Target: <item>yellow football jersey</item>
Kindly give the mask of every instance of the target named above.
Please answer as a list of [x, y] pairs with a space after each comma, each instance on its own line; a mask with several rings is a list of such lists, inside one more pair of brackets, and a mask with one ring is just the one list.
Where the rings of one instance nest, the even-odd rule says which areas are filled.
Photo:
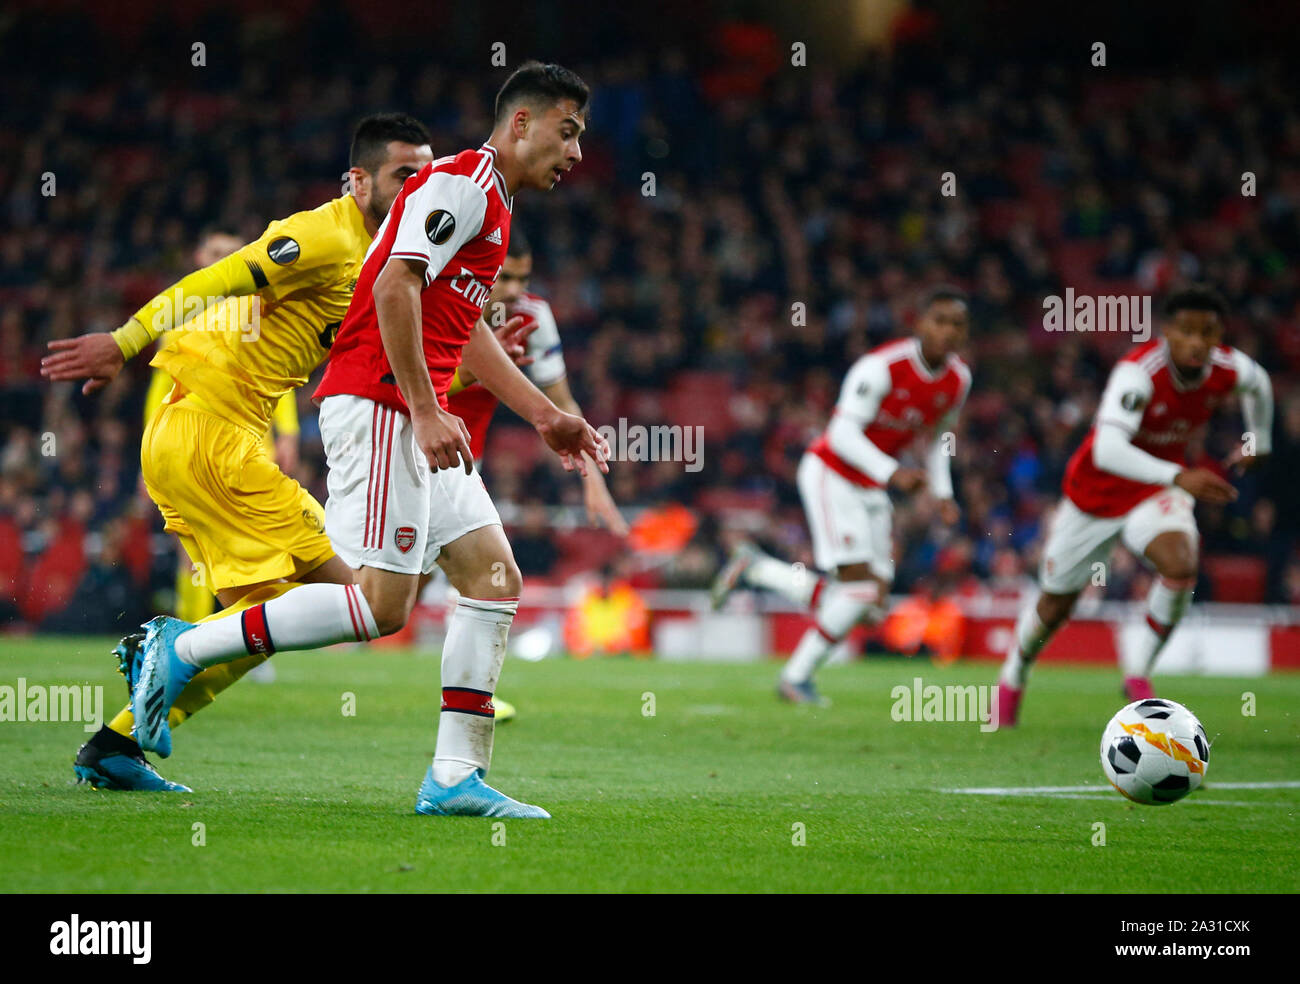
[[[291, 391], [285, 393], [277, 403], [273, 414], [274, 434], [268, 430], [266, 438], [269, 445], [274, 436], [299, 435], [300, 427], [295, 394]], [[146, 395], [144, 403], [143, 422], [146, 427], [156, 411], [163, 405], [175, 382], [165, 370], [155, 368]]]
[[268, 431], [275, 406], [284, 394], [302, 385], [327, 354], [348, 306], [371, 238], [353, 197], [346, 195], [315, 208], [271, 223], [260, 238], [237, 251], [258, 285], [256, 295], [229, 298], [209, 306], [179, 328], [168, 332], [150, 364], [168, 373], [178, 383], [178, 393], [192, 394], [205, 406], [230, 421], [262, 435]]

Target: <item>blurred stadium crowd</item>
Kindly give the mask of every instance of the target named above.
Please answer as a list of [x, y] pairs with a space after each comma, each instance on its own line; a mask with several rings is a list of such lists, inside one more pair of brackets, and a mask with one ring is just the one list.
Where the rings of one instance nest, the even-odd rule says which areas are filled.
[[[1132, 344], [1130, 337], [1044, 333], [1040, 322], [1046, 293], [1160, 294], [1179, 280], [1215, 283], [1233, 305], [1228, 338], [1271, 372], [1279, 405], [1274, 459], [1244, 480], [1234, 506], [1199, 512], [1207, 558], [1197, 599], [1300, 602], [1300, 499], [1292, 480], [1300, 471], [1300, 113], [1288, 69], [1268, 61], [1198, 79], [933, 59], [907, 43], [845, 71], [790, 67], [787, 47], [767, 28], [731, 23], [715, 33], [709, 48], [606, 55], [573, 65], [595, 90], [584, 162], [553, 195], [522, 198], [515, 216], [537, 249], [534, 289], [551, 300], [564, 338], [573, 391], [593, 423], [704, 424], [703, 469], [690, 473], [678, 462], [614, 464], [609, 486], [635, 527], [631, 547], [580, 526], [581, 488], [504, 409], [487, 447], [485, 471], [526, 574], [559, 579], [602, 564], [645, 585], [705, 586], [734, 538], [751, 534], [785, 557], [812, 563], [793, 476], [799, 456], [824, 423], [849, 362], [872, 346], [909, 330], [912, 303], [923, 286], [952, 280], [972, 292], [974, 390], [958, 434], [955, 476], [965, 519], [958, 530], [942, 529], [924, 499], [899, 509], [899, 590], [933, 582], [966, 591], [1019, 589], [1036, 569], [1037, 549], [1068, 458], [1086, 431], [1111, 363]], [[426, 59], [406, 69], [377, 57], [369, 74], [342, 69], [359, 28], [340, 28], [341, 9], [291, 25], [296, 59], [264, 58], [285, 36], [211, 20], [202, 31], [152, 28], [142, 50], [189, 53], [192, 36], [206, 37], [208, 66], [157, 78], [145, 58], [110, 76], [72, 67], [52, 90], [12, 66], [0, 66], [7, 96], [0, 145], [0, 620], [53, 629], [106, 631], [147, 614], [174, 575], [173, 553], [151, 549], [162, 522], [138, 488], [138, 446], [148, 359], [138, 359], [100, 396], [41, 383], [37, 367], [48, 339], [119, 326], [141, 303], [185, 273], [199, 231], [217, 226], [251, 240], [270, 220], [338, 195], [352, 123], [367, 112], [405, 109], [432, 127], [437, 154], [477, 144], [490, 129], [491, 96], [506, 69], [462, 71]], [[72, 17], [55, 29], [28, 18], [9, 34], [33, 58], [63, 64], [79, 44]], [[299, 395], [304, 429], [299, 479], [324, 498], [323, 460], [307, 386]], [[1221, 460], [1241, 433], [1235, 406], [1215, 421], [1202, 453]], [[1142, 569], [1122, 558], [1104, 593], [1121, 599], [1146, 593]], [[940, 195], [943, 172], [953, 172], [957, 195]], [[1243, 196], [1243, 172], [1255, 175], [1257, 195]], [[58, 182], [52, 198], [39, 194], [47, 172]]]

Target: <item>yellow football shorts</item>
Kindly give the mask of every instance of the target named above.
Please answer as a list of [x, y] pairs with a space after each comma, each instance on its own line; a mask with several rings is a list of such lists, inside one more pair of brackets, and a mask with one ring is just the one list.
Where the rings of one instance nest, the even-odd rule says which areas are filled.
[[147, 426], [142, 444], [141, 463], [146, 489], [164, 517], [166, 530], [179, 536], [211, 592], [283, 578], [294, 580], [330, 559], [335, 554], [324, 531], [324, 509], [307, 490], [280, 470], [271, 457], [264, 439], [202, 407], [192, 394], [161, 407]]

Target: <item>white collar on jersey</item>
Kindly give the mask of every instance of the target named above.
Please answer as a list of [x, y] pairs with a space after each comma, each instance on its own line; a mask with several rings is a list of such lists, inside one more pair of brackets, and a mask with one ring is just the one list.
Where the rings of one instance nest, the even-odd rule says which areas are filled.
[[488, 153], [492, 159], [494, 178], [501, 196], [506, 205], [508, 211], [513, 212], [513, 199], [507, 192], [504, 177], [497, 166], [498, 152], [496, 148], [488, 142], [481, 145], [480, 150]]

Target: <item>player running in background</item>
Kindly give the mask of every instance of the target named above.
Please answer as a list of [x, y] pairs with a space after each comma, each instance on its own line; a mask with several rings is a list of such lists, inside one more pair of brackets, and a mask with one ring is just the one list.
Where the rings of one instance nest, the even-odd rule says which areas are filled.
[[[168, 332], [152, 362], [175, 382], [143, 436], [141, 463], [146, 488], [164, 516], [166, 530], [175, 533], [226, 611], [212, 619], [285, 590], [288, 582], [353, 583], [353, 570], [337, 556], [324, 529], [324, 511], [311, 494], [276, 466], [265, 442], [275, 406], [324, 360], [350, 302], [368, 246], [406, 179], [433, 159], [427, 129], [408, 115], [369, 116], [358, 125], [351, 148], [350, 192], [321, 206], [271, 223], [259, 239], [185, 278], [150, 301], [121, 329], [50, 342], [54, 353], [43, 360], [42, 373], [52, 381], [87, 379], [82, 391], [90, 393], [109, 383], [126, 361]], [[128, 706], [81, 748], [74, 767], [80, 779], [108, 789], [189, 790], [159, 777], [132, 736], [134, 717]], [[262, 651], [209, 669], [193, 678], [171, 707], [170, 724], [178, 725], [270, 654]], [[130, 682], [139, 666], [138, 638], [128, 637], [117, 650]]]
[[1039, 598], [1021, 612], [1001, 674], [995, 716], [999, 727], [1015, 725], [1030, 667], [1052, 636], [1067, 620], [1098, 565], [1105, 566], [1117, 540], [1154, 567], [1157, 575], [1148, 595], [1145, 627], [1123, 688], [1131, 701], [1155, 696], [1149, 678], [1158, 656], [1191, 601], [1196, 580], [1199, 535], [1194, 516], [1195, 500], [1221, 505], [1236, 499], [1236, 490], [1212, 470], [1184, 465], [1188, 443], [1228, 395], [1239, 393], [1250, 447], [1243, 442], [1225, 464], [1243, 468], [1270, 452], [1273, 409], [1271, 385], [1266, 372], [1243, 352], [1221, 344], [1228, 305], [1215, 290], [1198, 284], [1173, 293], [1164, 306], [1163, 337], [1149, 340], [1118, 362], [1108, 380], [1092, 428], [1067, 465], [1060, 502], [1043, 549]]
[[[531, 247], [520, 228], [511, 231], [506, 259], [491, 294], [487, 310], [494, 322], [498, 304], [505, 319], [525, 318], [520, 332], [527, 332], [524, 358], [517, 361], [535, 385], [563, 411], [580, 416], [582, 411], [570, 391], [559, 331], [549, 304], [541, 296], [527, 292], [534, 262]], [[449, 410], [463, 420], [470, 436], [470, 447], [475, 458], [481, 461], [488, 428], [499, 400], [491, 391], [475, 383], [473, 373], [463, 365], [457, 372], [449, 391]], [[619, 536], [627, 535], [628, 527], [611, 496], [603, 475], [598, 469], [588, 468], [582, 479], [585, 505], [589, 522], [603, 526]]]
[[371, 247], [316, 397], [321, 402], [320, 427], [329, 465], [326, 523], [339, 556], [358, 572], [356, 585], [305, 584], [230, 618], [194, 626], [163, 616], [148, 623], [141, 674], [135, 689], [136, 734], [144, 748], [169, 753], [168, 710], [189, 679], [202, 669], [252, 654], [316, 648], [344, 641], [367, 641], [402, 629], [412, 611], [422, 580], [439, 564], [461, 596], [449, 624], [442, 657], [442, 702], [435, 753], [416, 797], [416, 813], [545, 818], [547, 811], [512, 800], [486, 785], [494, 734], [492, 697], [503, 663], [522, 581], [494, 506], [473, 466], [464, 423], [446, 410], [448, 384], [462, 361], [508, 405], [536, 427], [567, 468], [585, 469], [584, 453], [604, 468], [607, 447], [587, 421], [558, 409], [516, 367], [480, 316], [506, 255], [514, 193], [523, 188], [551, 189], [581, 158], [579, 143], [589, 91], [580, 78], [561, 67], [532, 62], [514, 72], [498, 94], [492, 135], [484, 146], [434, 161], [405, 183]]
[[[862, 620], [873, 624], [883, 621], [895, 567], [892, 552], [892, 508], [887, 488], [909, 495], [925, 488], [938, 500], [941, 520], [952, 525], [961, 517], [953, 496], [949, 459], [952, 451], [938, 436], [953, 429], [972, 382], [969, 369], [956, 353], [967, 336], [969, 317], [966, 295], [953, 287], [936, 287], [927, 292], [920, 307], [915, 336], [887, 343], [859, 358], [848, 372], [828, 427], [802, 457], [796, 478], [809, 522], [816, 566], [828, 573], [817, 576], [768, 555], [751, 544], [741, 542], [713, 584], [713, 601], [716, 609], [739, 584], [773, 590], [810, 609], [813, 620], [779, 677], [778, 694], [797, 703], [827, 704], [814, 687], [813, 674], [839, 642]], [[926, 469], [901, 467], [895, 457], [922, 434], [930, 439]]]

